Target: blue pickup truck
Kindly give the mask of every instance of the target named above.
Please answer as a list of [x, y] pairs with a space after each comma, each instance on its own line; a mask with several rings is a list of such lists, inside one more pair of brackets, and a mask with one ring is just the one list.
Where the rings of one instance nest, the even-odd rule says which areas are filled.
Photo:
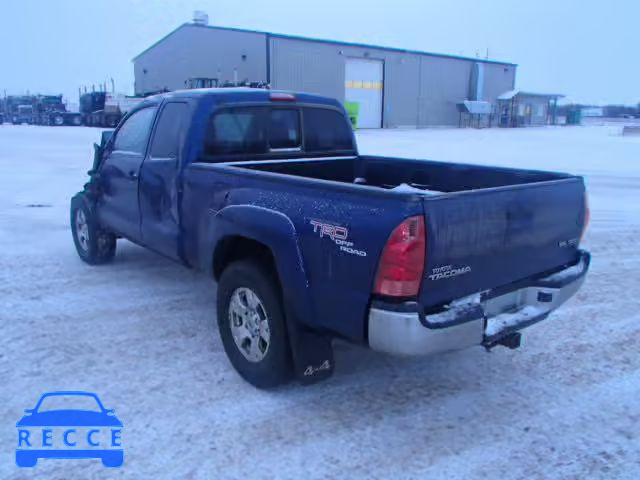
[[127, 239], [209, 275], [217, 281], [217, 319], [221, 338], [230, 362], [245, 380], [260, 388], [274, 387], [295, 378], [306, 384], [329, 377], [334, 369], [332, 340], [339, 338], [391, 354], [422, 355], [480, 345], [489, 349], [500, 344], [514, 349], [520, 345], [520, 330], [543, 319], [578, 290], [588, 270], [590, 255], [578, 247], [589, 216], [583, 178], [561, 173], [359, 155], [347, 114], [336, 100], [308, 94], [251, 89], [204, 89], [166, 93], [145, 99], [97, 144], [89, 182], [71, 201], [70, 220], [74, 243], [81, 259], [93, 266], [113, 260], [118, 238]]

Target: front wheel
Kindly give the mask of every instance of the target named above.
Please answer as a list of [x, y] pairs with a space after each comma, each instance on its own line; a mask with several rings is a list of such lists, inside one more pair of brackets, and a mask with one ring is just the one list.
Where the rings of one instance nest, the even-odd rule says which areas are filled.
[[71, 203], [70, 218], [72, 234], [75, 246], [78, 254], [82, 260], [89, 264], [94, 265], [107, 263], [113, 260], [116, 250], [116, 237], [112, 234], [101, 229], [95, 217], [94, 210], [90, 205], [84, 194], [78, 194], [73, 198]]
[[234, 368], [249, 383], [258, 388], [272, 388], [286, 383], [292, 379], [293, 373], [290, 351], [277, 277], [257, 261], [243, 260], [232, 263], [226, 268], [221, 277], [218, 285], [217, 308], [218, 326], [225, 351]]

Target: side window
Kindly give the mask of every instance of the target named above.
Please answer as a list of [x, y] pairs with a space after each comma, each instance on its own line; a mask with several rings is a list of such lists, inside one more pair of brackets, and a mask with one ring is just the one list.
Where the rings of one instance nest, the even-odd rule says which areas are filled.
[[269, 146], [270, 150], [296, 150], [301, 148], [300, 124], [299, 111], [296, 109], [273, 109], [270, 113], [268, 132]]
[[150, 155], [154, 158], [177, 158], [180, 140], [187, 126], [187, 122], [189, 110], [187, 103], [176, 103], [172, 102], [165, 105], [161, 112], [154, 134]]
[[304, 136], [305, 150], [309, 152], [319, 152], [343, 150], [354, 150], [352, 132], [350, 124], [342, 114], [335, 110], [323, 108], [303, 108], [304, 122]]
[[204, 155], [210, 155], [252, 153], [264, 153], [266, 149], [266, 141], [262, 118], [265, 109], [252, 107], [234, 108], [217, 112], [211, 117], [205, 138]]
[[156, 111], [156, 107], [147, 107], [132, 114], [117, 131], [114, 143], [114, 150], [144, 154], [150, 131]]

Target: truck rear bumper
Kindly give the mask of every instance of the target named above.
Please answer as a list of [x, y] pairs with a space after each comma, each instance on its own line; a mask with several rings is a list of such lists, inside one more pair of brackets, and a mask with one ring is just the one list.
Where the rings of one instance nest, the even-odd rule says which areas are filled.
[[370, 310], [368, 321], [368, 332], [369, 346], [374, 350], [401, 355], [425, 355], [464, 348], [475, 345], [494, 346], [503, 338], [544, 319], [578, 291], [584, 280], [590, 264], [590, 254], [580, 250], [580, 257], [576, 264], [553, 274], [517, 283], [506, 288], [500, 288], [476, 294], [453, 301], [440, 312], [425, 314], [421, 306], [414, 302], [409, 302], [398, 305], [385, 304], [374, 302]]

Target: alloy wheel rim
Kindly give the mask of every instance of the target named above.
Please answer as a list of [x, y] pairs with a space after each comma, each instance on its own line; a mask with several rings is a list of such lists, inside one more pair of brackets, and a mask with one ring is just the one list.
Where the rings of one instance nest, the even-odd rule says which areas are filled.
[[270, 330], [267, 312], [261, 300], [251, 289], [244, 287], [239, 287], [232, 293], [228, 311], [231, 333], [237, 348], [248, 361], [255, 363], [262, 361], [267, 354], [270, 343]]
[[76, 235], [79, 243], [83, 251], [88, 251], [89, 247], [89, 231], [85, 215], [82, 209], [78, 209], [76, 213], [75, 223], [76, 231]]

